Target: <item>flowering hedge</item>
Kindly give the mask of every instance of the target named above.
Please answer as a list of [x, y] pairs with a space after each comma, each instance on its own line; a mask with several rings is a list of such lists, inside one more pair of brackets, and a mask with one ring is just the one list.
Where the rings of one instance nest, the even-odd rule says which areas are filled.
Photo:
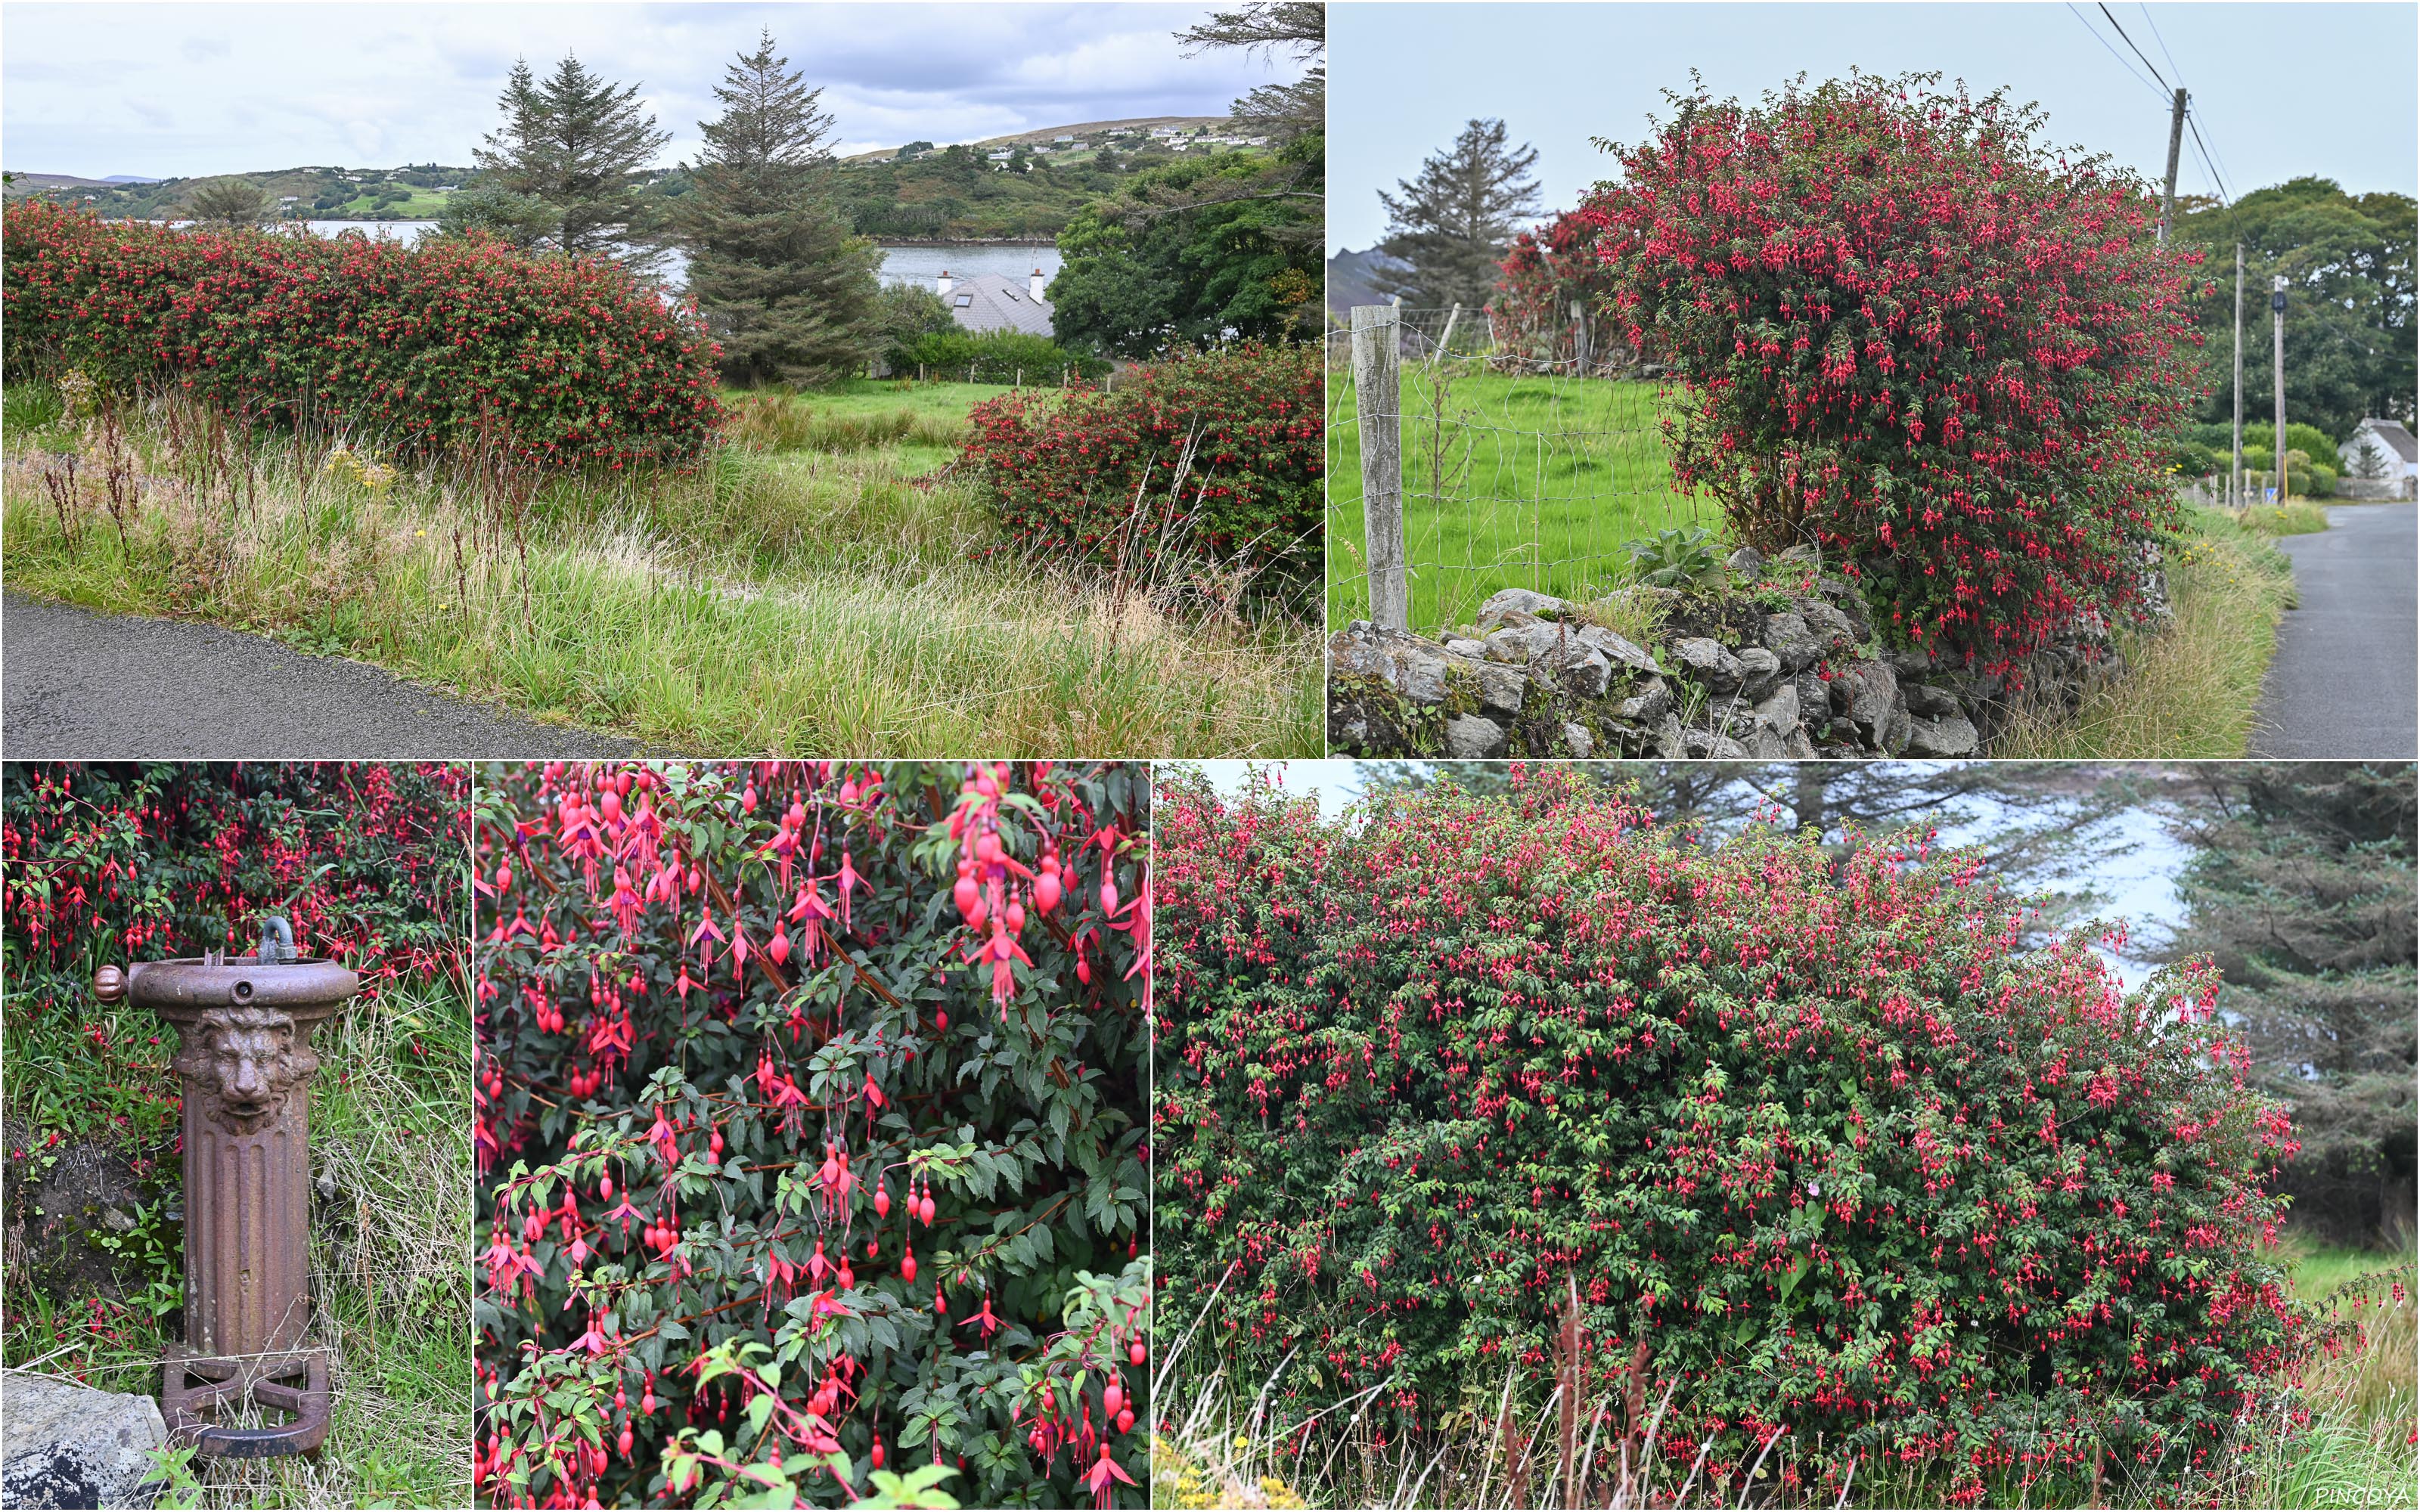
[[85, 1010], [93, 972], [99, 965], [253, 948], [262, 914], [286, 914], [301, 949], [345, 963], [363, 977], [362, 997], [374, 1000], [384, 983], [445, 974], [462, 960], [462, 889], [469, 772], [456, 764], [10, 763], [5, 766], [6, 814], [0, 825], [11, 1011]]
[[[2186, 968], [2123, 993], [2084, 940], [2025, 949], [2020, 914], [1964, 856], [1934, 855], [1918, 836], [1861, 843], [1838, 860], [1815, 841], [1760, 830], [1709, 851], [1561, 773], [1517, 768], [1509, 798], [1478, 798], [1448, 786], [1342, 825], [1264, 791], [1224, 799], [1192, 778], [1161, 788], [1156, 910], [1162, 933], [1156, 1038], [1156, 1248], [1173, 1314], [1189, 1319], [1218, 1291], [1202, 1331], [1238, 1381], [1276, 1381], [1273, 1423], [1375, 1387], [1380, 1436], [1435, 1431], [1472, 1392], [1493, 1408], [1512, 1371], [1525, 1425], [1571, 1365], [1581, 1433], [1606, 1405], [1595, 1484], [1650, 1456], [1678, 1483], [1702, 1450], [1709, 1494], [1728, 1505], [1767, 1445], [1787, 1504], [1834, 1504], [1857, 1464], [1914, 1500], [2056, 1505], [2111, 1477], [2170, 1487], [2220, 1473], [2245, 1414], [2275, 1432], [2307, 1330], [2271, 1250], [2283, 1205], [2263, 1185], [2296, 1147], [2286, 1115], [2247, 1085], [2244, 1049], [2211, 1019], [2215, 976]], [[1643, 1412], [1673, 1393], [1652, 1445]]]
[[919, 1465], [962, 1502], [984, 1504], [1142, 1504], [1150, 1257], [1142, 1255], [1142, 1011], [1149, 956], [1146, 771], [1130, 764], [558, 764], [494, 771], [479, 788], [477, 1147], [483, 1176], [476, 1475], [491, 1504], [708, 1504], [745, 1495], [834, 1504], [902, 1488], [886, 1478]]
[[1114, 390], [1007, 395], [975, 406], [962, 458], [1001, 517], [1016, 548], [1149, 572], [1160, 550], [1206, 551], [1283, 585], [1313, 577], [1320, 561], [1315, 546], [1324, 512], [1323, 378], [1315, 347], [1247, 343], [1174, 356], [1119, 374]]
[[1769, 550], [1809, 540], [1842, 552], [1903, 640], [2002, 671], [2081, 616], [2118, 622], [2141, 610], [2143, 573], [2172, 529], [2178, 505], [2165, 471], [2169, 439], [2199, 396], [2189, 347], [2198, 342], [2187, 302], [2198, 255], [2155, 244], [2156, 201], [2149, 186], [2100, 158], [2068, 160], [2039, 144], [2040, 113], [1932, 89], [1929, 75], [1892, 83], [1858, 75], [1811, 89], [1789, 87], [1753, 107], [1696, 93], [1645, 143], [1616, 149], [1622, 176], [1591, 202], [1607, 222], [1593, 246], [1617, 284], [1609, 313], [1675, 371], [1685, 401], [1668, 424], [1676, 480], [1714, 494], [1741, 539]]
[[1590, 194], [1575, 209], [1559, 213], [1539, 228], [1520, 232], [1507, 250], [1488, 307], [1495, 338], [1533, 360], [1567, 360], [1571, 304], [1575, 299], [1591, 308], [1603, 308], [1614, 295], [1610, 273], [1597, 255], [1597, 241], [1610, 223], [1601, 194]]
[[1, 286], [8, 374], [55, 375], [76, 367], [130, 390], [170, 381], [249, 418], [321, 424], [363, 447], [421, 453], [492, 432], [530, 461], [611, 469], [693, 455], [722, 417], [714, 391], [717, 350], [689, 313], [675, 310], [614, 262], [524, 253], [489, 239], [429, 239], [415, 246], [361, 237], [191, 229], [101, 220], [39, 200], [8, 207]]

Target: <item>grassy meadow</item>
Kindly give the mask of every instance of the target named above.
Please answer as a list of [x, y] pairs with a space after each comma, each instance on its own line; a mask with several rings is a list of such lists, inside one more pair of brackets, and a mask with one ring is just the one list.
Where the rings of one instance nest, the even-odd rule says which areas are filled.
[[[332, 1434], [318, 1457], [201, 1460], [172, 1451], [172, 1486], [161, 1504], [220, 1507], [455, 1506], [470, 1504], [472, 1372], [469, 1319], [471, 1028], [465, 982], [437, 980], [387, 988], [378, 1003], [349, 1008], [314, 1035], [322, 1066], [313, 1085], [310, 1129], [317, 1197], [313, 1228], [314, 1340], [336, 1350]], [[162, 1343], [181, 1336], [182, 1236], [171, 1207], [178, 1181], [178, 1109], [166, 1066], [177, 1038], [143, 1010], [95, 1006], [82, 1017], [12, 1004], [4, 1020], [11, 1206], [66, 1147], [98, 1147], [130, 1162], [147, 1196], [113, 1260], [119, 1285], [75, 1294], [21, 1264], [9, 1267], [0, 1353], [8, 1369], [65, 1378], [108, 1391], [158, 1395]]]
[[[1430, 632], [1468, 621], [1487, 595], [1504, 587], [1528, 588], [1582, 601], [1592, 600], [1628, 580], [1627, 541], [1677, 526], [1722, 531], [1719, 508], [1676, 492], [1671, 484], [1652, 383], [1499, 374], [1458, 357], [1431, 365], [1406, 359], [1401, 371], [1404, 528], [1413, 630]], [[1357, 399], [1346, 371], [1331, 366], [1328, 407], [1329, 497], [1328, 610], [1332, 625], [1369, 615]]]
[[[697, 467], [650, 475], [504, 486], [465, 462], [397, 469], [314, 437], [213, 440], [207, 418], [169, 398], [132, 408], [118, 431], [65, 418], [54, 390], [17, 383], [7, 392], [5, 567], [11, 589], [105, 610], [195, 618], [354, 658], [548, 719], [616, 733], [669, 751], [803, 755], [1317, 755], [1323, 745], [1317, 628], [1287, 618], [1190, 609], [1191, 583], [1114, 581], [1056, 563], [982, 553], [1001, 542], [971, 486], [950, 471], [969, 408], [1001, 386], [860, 381], [829, 393], [738, 394], [728, 436]], [[79, 484], [62, 485], [59, 455], [80, 451]]]

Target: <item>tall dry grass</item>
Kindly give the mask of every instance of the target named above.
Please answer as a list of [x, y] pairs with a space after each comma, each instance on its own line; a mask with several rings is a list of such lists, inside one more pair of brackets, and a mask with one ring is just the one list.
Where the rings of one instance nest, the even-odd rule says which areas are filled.
[[[1046, 561], [974, 554], [998, 543], [966, 486], [919, 471], [916, 444], [933, 420], [786, 419], [797, 405], [744, 404], [740, 430], [773, 446], [726, 445], [691, 471], [609, 481], [537, 478], [482, 448], [413, 471], [349, 451], [338, 437], [237, 435], [211, 413], [169, 396], [117, 416], [68, 417], [8, 441], [4, 557], [11, 588], [113, 611], [190, 616], [365, 660], [549, 718], [616, 732], [668, 749], [778, 755], [1311, 755], [1324, 747], [1318, 629], [1284, 612], [1201, 607], [1217, 564], [1140, 583]], [[799, 437], [848, 449], [801, 449]]]

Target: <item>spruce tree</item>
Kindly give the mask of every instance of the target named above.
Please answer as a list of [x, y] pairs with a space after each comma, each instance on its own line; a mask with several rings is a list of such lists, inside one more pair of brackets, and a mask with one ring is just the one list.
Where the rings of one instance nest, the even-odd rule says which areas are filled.
[[496, 186], [546, 202], [562, 214], [551, 242], [568, 253], [614, 255], [644, 269], [656, 259], [644, 244], [653, 228], [646, 202], [633, 180], [672, 138], [636, 102], [641, 85], [617, 86], [590, 71], [569, 53], [541, 84], [524, 60], [517, 60], [500, 100], [505, 122], [474, 154], [475, 163]]
[[1424, 160], [1417, 178], [1398, 181], [1399, 196], [1378, 192], [1391, 220], [1380, 252], [1408, 266], [1404, 271], [1374, 279], [1380, 292], [1401, 296], [1407, 304], [1442, 308], [1458, 302], [1475, 310], [1491, 299], [1504, 252], [1526, 220], [1541, 215], [1538, 184], [1529, 173], [1537, 159], [1535, 148], [1508, 147], [1507, 128], [1500, 119], [1472, 119], [1450, 147]]
[[690, 256], [688, 286], [723, 347], [725, 376], [736, 384], [777, 380], [813, 384], [849, 375], [866, 361], [879, 338], [876, 315], [878, 247], [852, 232], [828, 191], [833, 163], [826, 145], [833, 121], [799, 72], [791, 70], [766, 31], [757, 49], [733, 62], [714, 94], [725, 109], [717, 120], [701, 123], [706, 147], [690, 172], [693, 187], [677, 204], [675, 226]]
[[2298, 1222], [2337, 1239], [2409, 1241], [2414, 1227], [2415, 1110], [2415, 804], [2412, 768], [2404, 764], [2206, 764], [2195, 768], [2198, 793], [2182, 810], [2178, 828], [2196, 852], [2177, 886], [2188, 912], [2171, 945], [2176, 956], [2209, 953], [2226, 979], [2218, 1010], [2246, 1035], [2261, 1084], [2290, 1103], [2302, 1152], [2282, 1170]]

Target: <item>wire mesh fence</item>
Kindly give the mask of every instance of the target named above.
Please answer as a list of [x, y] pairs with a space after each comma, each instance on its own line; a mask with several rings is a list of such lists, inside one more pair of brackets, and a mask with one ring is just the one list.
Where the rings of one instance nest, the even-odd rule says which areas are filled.
[[[1672, 486], [1662, 424], [1664, 400], [1650, 370], [1627, 347], [1596, 339], [1584, 314], [1553, 322], [1517, 322], [1482, 309], [1356, 308], [1353, 328], [1328, 333], [1327, 429], [1330, 463], [1328, 574], [1330, 625], [1366, 618], [1428, 634], [1470, 620], [1487, 595], [1515, 586], [1587, 602], [1626, 581], [1633, 558], [1627, 545], [1672, 528], [1719, 528], [1719, 511]], [[1400, 620], [1396, 616], [1395, 561], [1401, 563]]]

